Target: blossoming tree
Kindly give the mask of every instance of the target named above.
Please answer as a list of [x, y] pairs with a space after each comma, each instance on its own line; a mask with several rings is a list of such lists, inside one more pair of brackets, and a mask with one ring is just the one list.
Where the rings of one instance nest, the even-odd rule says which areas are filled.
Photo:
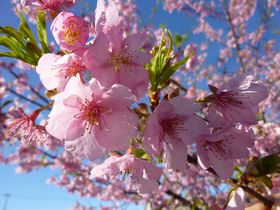
[[[152, 209], [175, 209], [183, 207], [187, 209], [244, 209], [256, 201], [269, 208], [277, 206], [275, 195], [279, 191], [280, 171], [279, 85], [280, 69], [279, 38], [274, 39], [273, 22], [279, 15], [279, 1], [234, 0], [222, 1], [187, 0], [179, 1], [165, 0], [157, 5], [170, 12], [177, 10], [195, 21], [196, 25], [191, 38], [151, 25], [140, 26], [136, 3], [132, 0], [98, 0], [94, 14], [76, 15], [74, 8], [81, 2], [73, 0], [13, 0], [17, 14], [21, 21], [18, 29], [8, 26], [0, 26], [1, 63], [0, 88], [0, 147], [7, 147], [11, 145], [17, 148], [16, 153], [0, 154], [0, 162], [4, 164], [17, 163], [19, 171], [28, 172], [38, 168], [50, 167], [60, 169], [62, 175], [50, 177], [50, 182], [82, 196], [98, 197], [105, 200], [141, 203]], [[219, 52], [216, 58], [209, 56], [214, 48]], [[203, 39], [191, 41], [199, 33], [203, 34]], [[39, 75], [39, 82], [26, 74]], [[36, 21], [37, 36], [31, 28]], [[55, 42], [48, 41], [48, 35], [52, 36]], [[76, 209], [82, 208], [77, 204]]]

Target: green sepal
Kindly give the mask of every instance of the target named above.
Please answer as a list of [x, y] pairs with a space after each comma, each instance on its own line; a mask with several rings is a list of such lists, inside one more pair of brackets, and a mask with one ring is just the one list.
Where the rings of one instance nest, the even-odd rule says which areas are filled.
[[135, 148], [134, 155], [135, 157], [143, 159], [150, 160], [150, 156], [146, 153], [144, 149], [138, 148], [136, 150]]

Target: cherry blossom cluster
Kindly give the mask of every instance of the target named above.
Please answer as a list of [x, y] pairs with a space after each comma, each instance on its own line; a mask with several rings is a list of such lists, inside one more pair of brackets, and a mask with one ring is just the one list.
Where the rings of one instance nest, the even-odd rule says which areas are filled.
[[[56, 95], [52, 97], [54, 104], [47, 121], [46, 129], [49, 134], [65, 142], [65, 149], [77, 157], [95, 160], [111, 152], [112, 156], [102, 164], [93, 168], [91, 172], [91, 178], [100, 177], [111, 179], [121, 176], [127, 177], [141, 195], [157, 191], [159, 178], [162, 172], [156, 165], [155, 159], [162, 158], [165, 170], [185, 170], [189, 145], [196, 144], [199, 163], [205, 170], [211, 167], [222, 178], [229, 178], [232, 174], [235, 159], [248, 157], [248, 149], [254, 146], [254, 135], [249, 126], [257, 123], [256, 116], [258, 109], [258, 103], [268, 97], [268, 89], [250, 75], [234, 78], [219, 88], [209, 86], [212, 93], [200, 101], [209, 105], [205, 118], [201, 117], [201, 107], [195, 99], [190, 100], [180, 96], [167, 100], [163, 100], [148, 117], [143, 136], [139, 130], [139, 121], [137, 115], [131, 110], [131, 106], [144, 96], [148, 90], [149, 77], [148, 72], [143, 66], [151, 61], [152, 56], [145, 47], [148, 38], [147, 34], [137, 33], [125, 36], [119, 25], [119, 17], [117, 8], [113, 1], [106, 2], [100, 0], [97, 4], [94, 24], [95, 38], [88, 43], [89, 29], [86, 21], [70, 12], [60, 12], [51, 24], [51, 31], [60, 49], [68, 52], [63, 55], [53, 53], [43, 55], [39, 61], [36, 69], [45, 88], [50, 91], [58, 91]], [[133, 150], [142, 146], [149, 156], [149, 161], [143, 160], [133, 156]], [[136, 139], [141, 143], [133, 143]]]

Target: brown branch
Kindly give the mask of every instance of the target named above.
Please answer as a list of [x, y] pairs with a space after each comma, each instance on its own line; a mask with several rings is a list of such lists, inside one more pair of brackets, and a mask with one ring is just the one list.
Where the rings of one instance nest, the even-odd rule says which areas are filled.
[[263, 203], [263, 204], [271, 209], [273, 205], [273, 201], [270, 200], [266, 198], [260, 194], [258, 193], [254, 190], [247, 186], [242, 185], [241, 188], [246, 192], [252, 196], [256, 198]]

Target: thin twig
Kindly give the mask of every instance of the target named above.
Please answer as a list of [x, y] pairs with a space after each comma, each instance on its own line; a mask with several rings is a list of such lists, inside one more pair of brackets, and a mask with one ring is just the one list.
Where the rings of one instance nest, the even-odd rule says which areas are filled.
[[233, 25], [231, 16], [229, 11], [227, 7], [224, 4], [224, 9], [226, 13], [226, 19], [230, 27], [230, 29], [232, 33], [234, 40], [235, 46], [236, 44], [237, 55], [241, 66], [242, 72], [246, 72], [246, 68], [242, 58], [242, 54], [241, 56], [242, 51], [241, 47], [238, 41], [238, 37], [236, 32], [235, 29], [234, 25]]
[[177, 194], [170, 190], [167, 190], [166, 193], [167, 194], [171, 196], [175, 199], [176, 199], [182, 203], [184, 205], [188, 206], [192, 206], [192, 204], [187, 200], [180, 195]]
[[[30, 90], [31, 91], [45, 102], [48, 103], [50, 102], [36, 90], [30, 85], [28, 85], [28, 86]], [[20, 77], [11, 69], [2, 68], [4, 69], [15, 77], [15, 78], [20, 79]]]
[[25, 100], [29, 102], [34, 104], [35, 105], [40, 106], [38, 107], [43, 107], [45, 106], [41, 104], [26, 97], [18, 93], [12, 89], [8, 87], [5, 88], [12, 93], [20, 98]]
[[170, 81], [170, 82], [174, 84], [180, 89], [186, 93], [188, 92], [188, 89], [186, 88], [178, 82], [175, 80], [171, 78]]

